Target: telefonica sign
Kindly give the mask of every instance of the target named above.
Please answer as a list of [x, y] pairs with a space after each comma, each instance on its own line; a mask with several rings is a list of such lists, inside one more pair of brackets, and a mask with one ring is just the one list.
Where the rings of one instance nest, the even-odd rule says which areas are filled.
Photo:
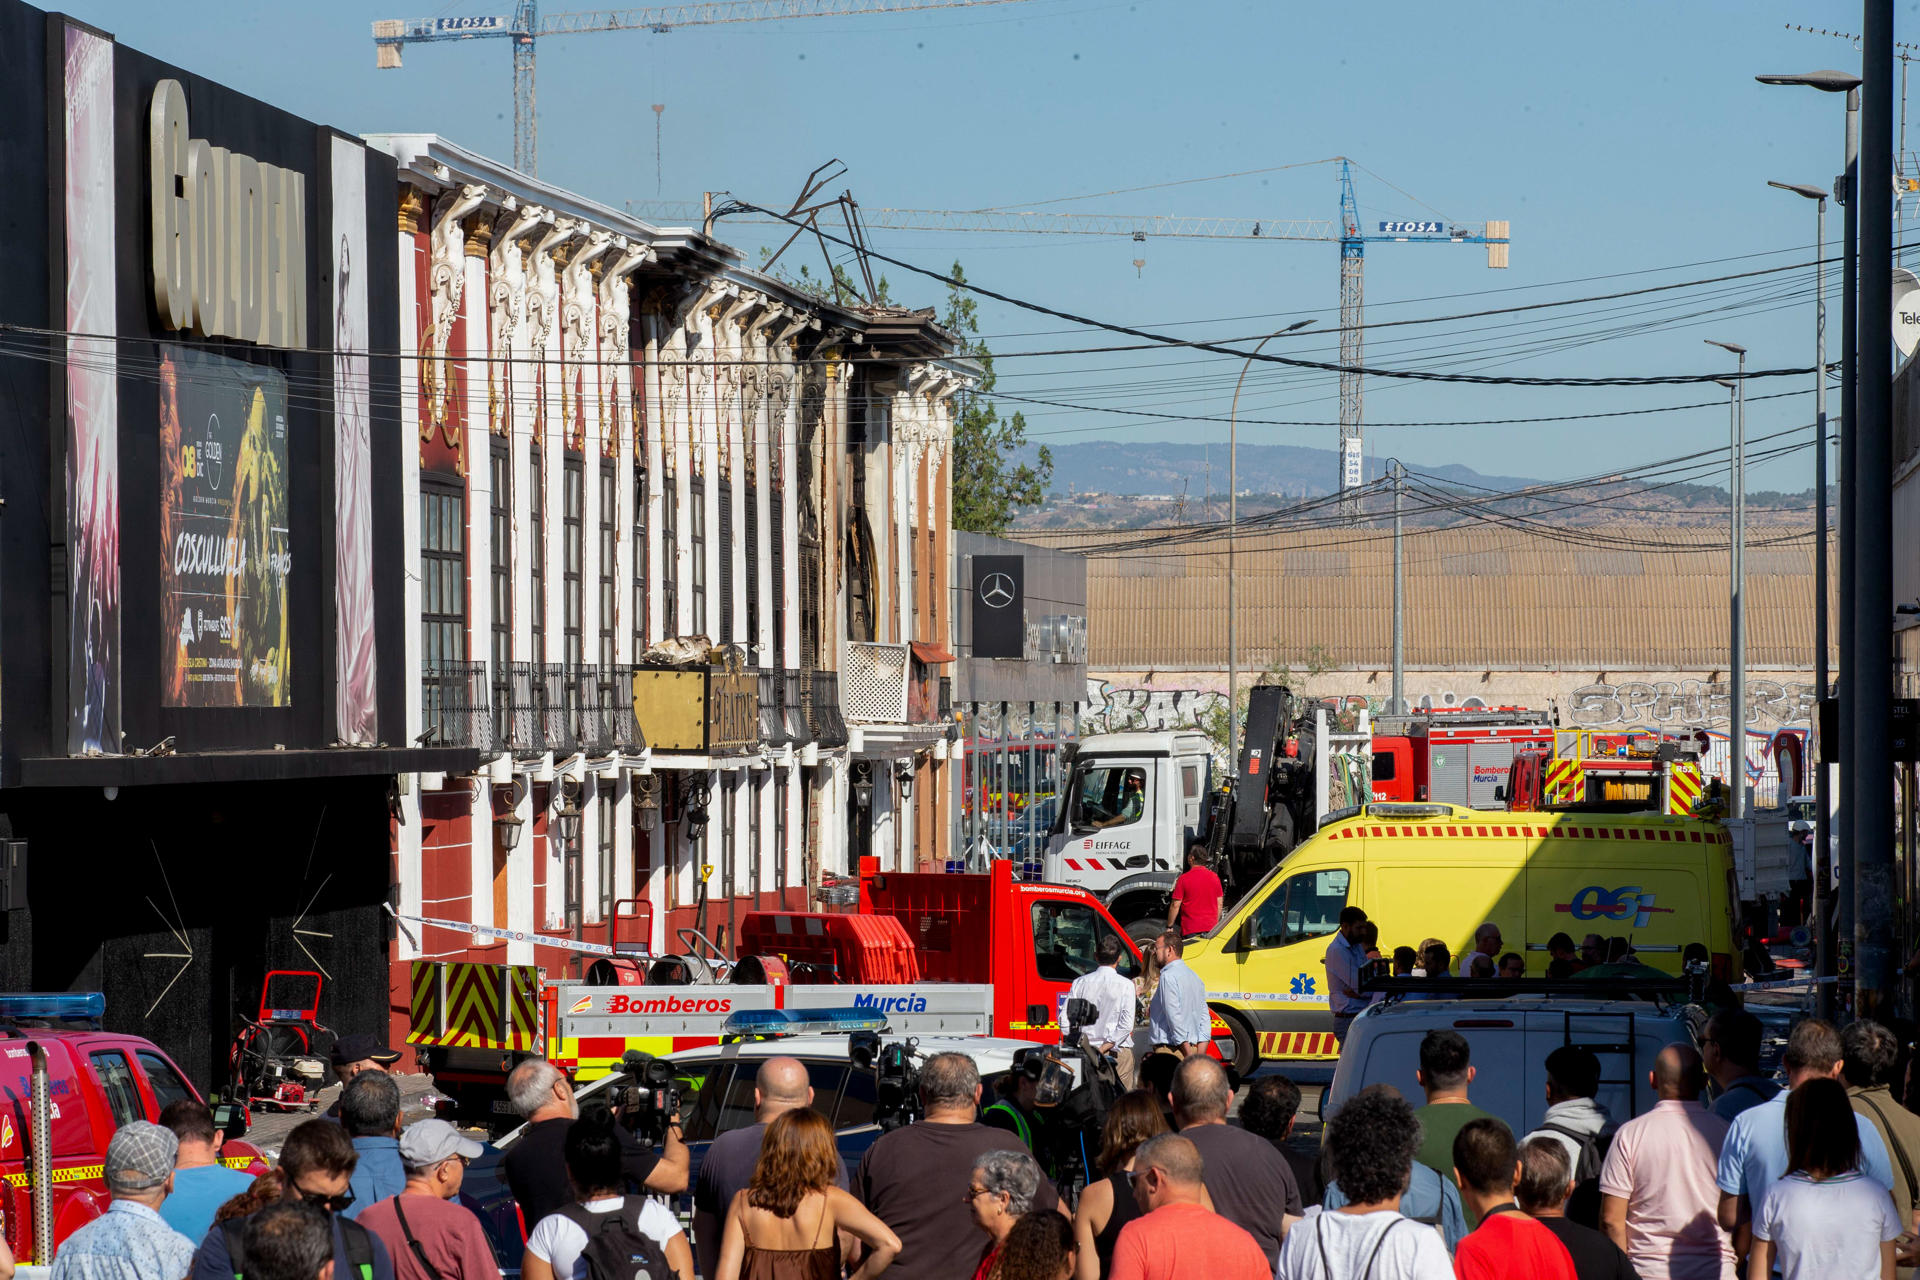
[[154, 88], [150, 122], [152, 253], [155, 300], [160, 319], [169, 328], [275, 346], [300, 347], [306, 345], [307, 283], [305, 176], [189, 136], [186, 96], [178, 80], [164, 79]]

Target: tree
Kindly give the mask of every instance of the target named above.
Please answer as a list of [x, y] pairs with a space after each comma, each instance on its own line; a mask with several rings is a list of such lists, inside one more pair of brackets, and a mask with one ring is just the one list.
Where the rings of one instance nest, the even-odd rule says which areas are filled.
[[[1294, 659], [1286, 658], [1284, 645], [1276, 640], [1274, 661], [1255, 675], [1251, 685], [1280, 685], [1291, 689], [1297, 697], [1304, 697], [1307, 683], [1339, 665], [1324, 645], [1315, 644]], [[1197, 726], [1211, 741], [1216, 759], [1224, 762], [1228, 769], [1237, 768], [1237, 761], [1231, 758], [1229, 751], [1230, 720], [1226, 701], [1224, 697], [1197, 716]], [[1248, 689], [1237, 690], [1239, 720], [1244, 729], [1250, 699]]]
[[[991, 351], [978, 337], [977, 303], [971, 294], [957, 284], [951, 286], [943, 325], [961, 338], [961, 353], [975, 358], [983, 370], [978, 384], [961, 397], [953, 438], [952, 518], [955, 529], [992, 534], [1004, 532], [1019, 507], [1038, 505], [1043, 499], [1054, 468], [1049, 448], [1041, 446], [1034, 461], [1021, 460], [1027, 446], [1025, 417], [1019, 411], [1002, 420], [989, 396], [996, 382]], [[950, 272], [956, 282], [965, 283], [963, 268], [957, 261]]]

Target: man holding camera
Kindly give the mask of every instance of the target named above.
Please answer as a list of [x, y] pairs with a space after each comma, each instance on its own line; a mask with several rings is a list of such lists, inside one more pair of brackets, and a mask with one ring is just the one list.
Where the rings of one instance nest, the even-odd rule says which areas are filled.
[[[579, 1114], [579, 1105], [566, 1075], [544, 1059], [530, 1058], [517, 1065], [506, 1080], [510, 1104], [530, 1122], [502, 1163], [510, 1189], [529, 1227], [574, 1201], [565, 1164], [564, 1145], [568, 1129]], [[691, 1156], [682, 1136], [677, 1115], [669, 1115], [666, 1124], [663, 1153], [658, 1157], [623, 1125], [614, 1128], [624, 1152], [623, 1168], [629, 1180], [647, 1192], [674, 1194], [687, 1190]]]

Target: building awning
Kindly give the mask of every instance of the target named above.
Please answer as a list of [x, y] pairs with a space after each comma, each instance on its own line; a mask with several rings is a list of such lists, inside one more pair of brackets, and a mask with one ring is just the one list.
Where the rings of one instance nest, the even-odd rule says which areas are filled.
[[930, 665], [946, 664], [955, 661], [955, 655], [939, 644], [928, 642], [911, 642], [911, 649], [914, 657], [923, 664]]

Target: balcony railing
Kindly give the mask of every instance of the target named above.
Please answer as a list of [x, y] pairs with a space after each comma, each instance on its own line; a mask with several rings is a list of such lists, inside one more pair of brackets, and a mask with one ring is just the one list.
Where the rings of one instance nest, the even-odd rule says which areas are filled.
[[546, 690], [543, 667], [537, 664], [516, 662], [509, 665], [509, 674], [506, 682], [511, 698], [504, 721], [509, 728], [508, 746], [514, 756], [522, 758], [540, 756], [547, 750], [546, 727]]
[[601, 669], [601, 690], [600, 704], [604, 730], [613, 747], [626, 754], [635, 754], [645, 748], [645, 738], [634, 715], [632, 665], [620, 665]]
[[802, 674], [799, 670], [787, 669], [776, 673], [780, 683], [782, 720], [784, 727], [790, 741], [799, 746], [814, 740], [814, 736], [806, 719], [802, 685]]
[[560, 664], [543, 664], [537, 668], [542, 692], [541, 706], [545, 747], [558, 758], [575, 754], [580, 748], [576, 727], [577, 700], [573, 695], [572, 683], [569, 679], [570, 668]]
[[613, 754], [614, 744], [610, 723], [612, 709], [607, 703], [613, 692], [604, 679], [602, 670], [599, 666], [584, 665], [567, 668], [570, 718], [575, 740], [581, 750], [590, 757], [605, 757]]
[[813, 670], [801, 673], [807, 723], [813, 738], [821, 747], [832, 748], [848, 745], [848, 731], [841, 712], [839, 676], [837, 672]]
[[421, 745], [474, 747], [491, 752], [494, 741], [494, 724], [489, 701], [489, 674], [485, 663], [430, 661], [423, 664], [421, 705], [423, 733], [418, 740]]
[[792, 741], [783, 722], [781, 693], [782, 673], [776, 669], [761, 668], [756, 671], [758, 700], [758, 730], [761, 741], [770, 747], [781, 747]]

